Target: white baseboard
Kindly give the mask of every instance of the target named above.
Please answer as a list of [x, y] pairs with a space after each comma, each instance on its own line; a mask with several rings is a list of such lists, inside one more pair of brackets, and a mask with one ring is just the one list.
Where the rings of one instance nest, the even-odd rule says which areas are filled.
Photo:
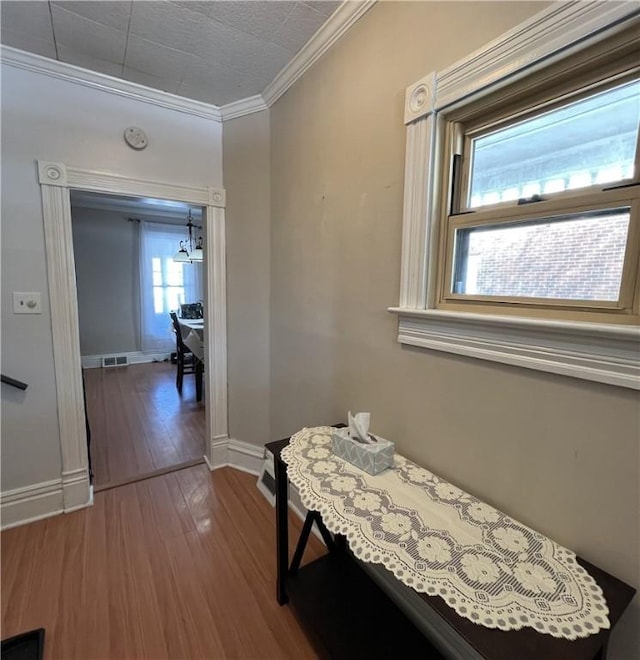
[[210, 440], [208, 455], [205, 455], [205, 461], [210, 471], [216, 470], [229, 464], [228, 457], [228, 451], [229, 439], [227, 435], [219, 437], [215, 437]]
[[205, 462], [211, 471], [228, 466], [257, 476], [261, 471], [264, 458], [264, 447], [255, 445], [241, 441], [225, 437], [211, 440], [209, 457], [205, 456]]
[[115, 355], [126, 355], [129, 360], [129, 364], [137, 364], [144, 363], [159, 362], [170, 359], [171, 352], [145, 352], [141, 351], [129, 352], [113, 352], [105, 354], [81, 356], [81, 364], [83, 368], [101, 368], [103, 357], [111, 357]]
[[0, 528], [4, 530], [38, 520], [63, 513], [64, 507], [62, 480], [57, 479], [4, 492], [0, 494]]
[[80, 469], [63, 473], [62, 480], [64, 512], [67, 513], [93, 505], [93, 491], [90, 482], [87, 468]]
[[228, 461], [229, 466], [256, 476], [260, 474], [264, 458], [264, 447], [251, 444], [230, 438], [228, 449], [229, 456]]
[[0, 529], [7, 529], [64, 513], [68, 513], [93, 505], [93, 490], [89, 482], [87, 469], [80, 469], [63, 474], [62, 478], [23, 487], [0, 493]]

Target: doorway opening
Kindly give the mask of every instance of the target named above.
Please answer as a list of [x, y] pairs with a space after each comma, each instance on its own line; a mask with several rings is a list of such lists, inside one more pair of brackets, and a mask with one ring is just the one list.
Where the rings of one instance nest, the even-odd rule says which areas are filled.
[[175, 201], [119, 196], [72, 190], [70, 196], [78, 310], [80, 350], [85, 393], [89, 455], [94, 492], [107, 489], [204, 462], [206, 429], [205, 399], [203, 395], [205, 310], [203, 249], [196, 255], [193, 248], [206, 239], [202, 221], [204, 208]]
[[74, 168], [60, 162], [36, 161], [42, 202], [49, 298], [62, 470], [61, 479], [64, 513], [92, 505], [92, 487], [90, 483], [85, 409], [83, 392], [76, 283], [71, 213], [71, 190], [120, 196], [178, 201], [205, 208], [203, 224], [206, 228], [207, 242], [204, 249], [205, 299], [208, 310], [203, 329], [206, 433], [204, 459], [210, 469], [227, 464], [229, 440], [228, 430], [227, 390], [225, 190], [211, 186], [196, 187], [139, 179], [96, 171]]

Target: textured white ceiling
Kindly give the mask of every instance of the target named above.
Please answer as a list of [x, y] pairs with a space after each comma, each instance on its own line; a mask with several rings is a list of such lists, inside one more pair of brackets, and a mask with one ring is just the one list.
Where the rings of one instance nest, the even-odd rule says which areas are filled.
[[51, 1], [43, 0], [4, 0], [0, 3], [1, 41], [7, 45], [186, 97], [221, 106], [260, 93], [322, 25], [341, 3], [336, 1], [224, 0], [207, 1], [129, 0], [112, 1], [94, 0]]

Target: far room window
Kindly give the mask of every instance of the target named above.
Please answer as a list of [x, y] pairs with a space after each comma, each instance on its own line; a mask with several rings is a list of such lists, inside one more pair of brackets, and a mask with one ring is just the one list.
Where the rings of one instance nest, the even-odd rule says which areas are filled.
[[186, 302], [185, 297], [183, 263], [175, 262], [172, 257], [152, 257], [154, 309], [156, 314], [168, 313], [179, 308], [180, 305]]
[[638, 319], [638, 270], [640, 231], [640, 191], [638, 172], [640, 105], [640, 75], [624, 58], [600, 68], [597, 75], [561, 75], [523, 83], [504, 103], [472, 103], [447, 115], [444, 129], [445, 198], [441, 206], [441, 221], [437, 308], [452, 310], [515, 314], [630, 324]]
[[202, 299], [202, 264], [175, 262], [174, 257], [185, 235], [184, 226], [144, 221], [140, 224], [140, 253], [139, 257], [140, 279], [140, 307], [141, 345], [143, 351], [167, 352], [175, 348], [175, 339], [171, 331], [172, 327], [169, 313], [180, 309], [180, 304], [196, 302]]

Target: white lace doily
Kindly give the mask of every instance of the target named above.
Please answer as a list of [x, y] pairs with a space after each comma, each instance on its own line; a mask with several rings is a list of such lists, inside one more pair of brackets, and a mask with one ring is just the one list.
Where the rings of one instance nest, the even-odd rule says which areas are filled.
[[507, 630], [530, 627], [542, 633], [569, 639], [588, 636], [609, 627], [608, 610], [602, 591], [593, 578], [577, 563], [575, 554], [397, 454], [393, 468], [373, 477], [331, 453], [331, 426], [300, 430], [280, 454], [288, 467], [289, 478], [298, 489], [305, 507], [320, 512], [328, 530], [346, 536], [351, 549], [362, 561], [383, 564], [403, 583], [419, 592], [439, 596], [460, 615], [480, 625]]

